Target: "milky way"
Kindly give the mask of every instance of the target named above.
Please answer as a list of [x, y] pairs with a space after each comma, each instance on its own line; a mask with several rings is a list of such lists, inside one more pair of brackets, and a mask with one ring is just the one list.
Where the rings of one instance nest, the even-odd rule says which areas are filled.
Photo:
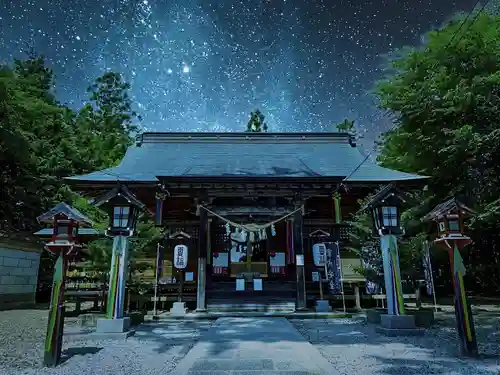
[[9, 62], [32, 46], [37, 53], [44, 54], [56, 74], [58, 99], [77, 109], [87, 97], [86, 89], [92, 80], [107, 70], [121, 71], [131, 83], [135, 105], [143, 118], [143, 127], [158, 131], [177, 131], [244, 130], [250, 111], [257, 108], [262, 109], [272, 131], [326, 131], [345, 118], [354, 119], [360, 128], [367, 132], [369, 138], [389, 124], [377, 109], [370, 91], [377, 79], [382, 77], [383, 55], [407, 45], [419, 45], [423, 33], [440, 25], [458, 11], [470, 11], [476, 0], [307, 0], [223, 0], [219, 1], [187, 0], [27, 0], [6, 0], [0, 9], [0, 61]]

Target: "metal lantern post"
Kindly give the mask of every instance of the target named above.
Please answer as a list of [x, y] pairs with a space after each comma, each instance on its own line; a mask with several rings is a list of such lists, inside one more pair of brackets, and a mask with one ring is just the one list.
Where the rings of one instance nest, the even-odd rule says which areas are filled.
[[384, 276], [387, 299], [388, 315], [405, 315], [403, 295], [400, 272], [399, 257], [397, 245], [397, 236], [404, 234], [404, 230], [401, 226], [400, 215], [401, 204], [405, 202], [401, 193], [391, 185], [388, 185], [372, 197], [365, 207], [371, 211], [374, 227], [374, 234], [380, 236], [380, 240], [383, 262]]
[[460, 252], [462, 248], [471, 242], [470, 238], [464, 234], [464, 225], [463, 220], [465, 216], [473, 214], [475, 212], [455, 198], [453, 198], [436, 206], [424, 219], [435, 221], [437, 225], [437, 237], [434, 241], [434, 243], [448, 250], [452, 275], [454, 294], [454, 303], [457, 326], [457, 330], [459, 337], [461, 354], [467, 356], [477, 356], [478, 352], [476, 336], [470, 302], [466, 295], [463, 278], [466, 272]]
[[37, 218], [39, 223], [52, 225], [52, 239], [45, 245], [44, 249], [56, 255], [57, 259], [55, 264], [51, 296], [47, 331], [45, 339], [43, 364], [48, 367], [53, 367], [58, 365], [60, 361], [62, 345], [65, 307], [64, 303], [65, 280], [69, 256], [81, 250], [82, 246], [79, 242], [78, 237], [78, 231], [81, 226], [91, 226], [92, 222], [77, 210], [64, 203], [60, 203], [53, 208]]
[[107, 301], [106, 319], [99, 319], [97, 322], [97, 331], [104, 333], [118, 333], [128, 331], [130, 324], [129, 318], [124, 317], [124, 312], [126, 281], [128, 274], [127, 270], [129, 261], [128, 251], [129, 243], [129, 238], [134, 234], [138, 217], [141, 211], [145, 209], [144, 204], [137, 199], [125, 186], [120, 185], [94, 200], [93, 203], [96, 207], [101, 207], [108, 212], [110, 222], [105, 234], [113, 239], [112, 257], [109, 278]]

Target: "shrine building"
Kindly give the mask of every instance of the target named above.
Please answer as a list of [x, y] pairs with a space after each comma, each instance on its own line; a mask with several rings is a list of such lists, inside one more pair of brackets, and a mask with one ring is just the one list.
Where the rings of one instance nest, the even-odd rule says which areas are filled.
[[[318, 277], [323, 280], [324, 299], [339, 299], [339, 293], [328, 280], [323, 266], [316, 264], [312, 246], [318, 242], [338, 245], [340, 257], [340, 276], [335, 280], [343, 285], [342, 292], [359, 298], [359, 288], [364, 286], [365, 279], [353, 270], [361, 265], [360, 259], [346, 248], [351, 228], [348, 223], [351, 214], [359, 209], [358, 201], [382, 186], [391, 183], [402, 189], [419, 186], [424, 177], [381, 167], [358, 148], [352, 135], [345, 133], [143, 133], [129, 149], [118, 166], [67, 179], [74, 189], [87, 196], [97, 196], [120, 185], [125, 187], [146, 205], [157, 225], [163, 228], [166, 240], [159, 295], [175, 299], [179, 277], [183, 278], [184, 288], [183, 299], [196, 305], [199, 310], [214, 309], [225, 303], [242, 304], [275, 301], [300, 309], [306, 308], [311, 300], [318, 297]], [[182, 276], [173, 269], [173, 250], [168, 238], [177, 232], [189, 236], [187, 265]]]

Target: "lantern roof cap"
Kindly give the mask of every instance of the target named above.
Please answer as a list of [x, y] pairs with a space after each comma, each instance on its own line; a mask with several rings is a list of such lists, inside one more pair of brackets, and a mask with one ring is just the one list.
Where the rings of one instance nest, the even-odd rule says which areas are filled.
[[52, 223], [55, 216], [58, 215], [63, 215], [67, 217], [67, 218], [85, 226], [92, 226], [93, 222], [78, 210], [75, 208], [63, 202], [60, 202], [50, 210], [43, 214], [38, 217], [37, 220], [40, 223]]
[[118, 186], [96, 198], [91, 202], [94, 206], [98, 207], [106, 203], [113, 198], [118, 196], [122, 196], [126, 199], [133, 205], [137, 207], [141, 211], [145, 209], [145, 204], [140, 201], [136, 197], [125, 185], [119, 184]]
[[454, 213], [458, 211], [462, 213], [472, 215], [476, 213], [476, 212], [457, 199], [455, 196], [439, 204], [433, 209], [425, 216], [424, 216], [423, 220], [435, 220], [447, 214]]
[[371, 197], [369, 201], [365, 203], [365, 204], [361, 209], [361, 211], [372, 208], [381, 204], [385, 200], [389, 198], [394, 198], [401, 201], [403, 203], [405, 203], [404, 194], [397, 188], [392, 184], [388, 184], [381, 189], [375, 194]]

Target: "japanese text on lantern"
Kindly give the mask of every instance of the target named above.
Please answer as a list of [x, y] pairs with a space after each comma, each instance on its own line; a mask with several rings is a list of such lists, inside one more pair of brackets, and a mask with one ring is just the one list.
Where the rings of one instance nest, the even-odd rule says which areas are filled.
[[179, 269], [183, 269], [187, 266], [188, 254], [188, 250], [187, 246], [183, 245], [176, 245], [174, 249], [174, 267]]

